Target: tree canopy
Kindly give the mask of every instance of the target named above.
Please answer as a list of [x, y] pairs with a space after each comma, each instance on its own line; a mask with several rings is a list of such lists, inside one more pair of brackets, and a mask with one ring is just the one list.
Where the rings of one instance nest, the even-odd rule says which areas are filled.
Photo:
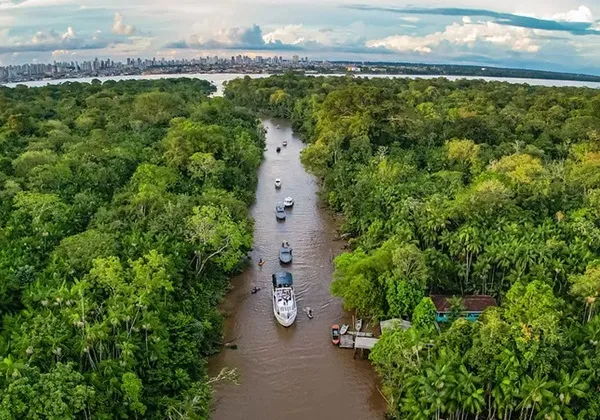
[[[557, 88], [472, 80], [311, 77], [289, 74], [260, 79], [240, 78], [229, 83], [224, 95], [235, 103], [263, 113], [291, 119], [294, 127], [309, 144], [301, 156], [305, 166], [323, 180], [323, 197], [334, 210], [344, 214], [343, 230], [350, 236], [351, 251], [336, 258], [332, 293], [343, 298], [345, 306], [373, 319], [403, 317], [413, 321], [410, 330], [385, 332], [370, 356], [382, 379], [391, 417], [401, 419], [451, 418], [551, 419], [600, 418], [598, 362], [600, 322], [596, 302], [599, 293], [600, 229], [598, 200], [600, 185], [600, 92], [586, 88]], [[490, 294], [501, 304], [486, 311], [476, 323], [461, 318], [435, 329], [435, 308], [427, 295]], [[455, 313], [460, 316], [460, 299], [454, 299]]]
[[252, 243], [252, 225], [246, 211], [253, 198], [265, 140], [255, 117], [221, 98], [207, 98], [214, 89], [208, 82], [189, 79], [92, 83], [68, 83], [40, 88], [0, 88], [0, 419], [136, 418], [209, 418], [213, 378], [208, 378], [204, 357], [220, 349], [222, 319], [215, 307], [228, 288], [228, 277], [239, 269]]

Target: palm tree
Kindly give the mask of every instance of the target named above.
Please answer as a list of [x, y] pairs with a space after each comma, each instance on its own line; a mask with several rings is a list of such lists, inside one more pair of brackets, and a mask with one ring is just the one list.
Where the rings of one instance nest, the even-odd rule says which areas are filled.
[[527, 419], [531, 420], [536, 411], [540, 412], [545, 407], [553, 405], [556, 398], [551, 390], [554, 386], [554, 381], [548, 380], [547, 376], [541, 376], [536, 372], [533, 377], [526, 375], [523, 381], [521, 389], [521, 396], [522, 402], [518, 405], [521, 409], [520, 416], [521, 419]]

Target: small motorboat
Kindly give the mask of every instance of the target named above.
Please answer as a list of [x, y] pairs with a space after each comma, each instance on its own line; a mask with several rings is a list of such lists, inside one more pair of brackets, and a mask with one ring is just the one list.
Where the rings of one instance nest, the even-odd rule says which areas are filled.
[[284, 207], [292, 207], [294, 204], [294, 199], [291, 197], [286, 197], [284, 200]]
[[331, 335], [332, 343], [337, 346], [340, 342], [340, 332], [339, 325], [335, 324], [333, 326], [332, 324]]
[[277, 147], [276, 150], [277, 153], [280, 153], [281, 151], [281, 147]]
[[362, 327], [362, 319], [357, 319], [355, 323], [355, 328], [357, 332], [361, 332], [360, 331]]
[[277, 220], [285, 220], [286, 218], [286, 213], [284, 207], [282, 206], [284, 205], [278, 204], [275, 209], [276, 211], [276, 216]]
[[344, 324], [341, 326], [340, 333], [342, 335], [346, 334], [349, 328], [349, 325], [348, 324]]
[[305, 310], [306, 313], [308, 318], [311, 319], [313, 319], [313, 312], [311, 308], [309, 307], [308, 306]]
[[289, 245], [289, 243], [285, 242], [287, 243], [282, 243], [282, 245], [279, 252], [279, 258], [281, 263], [284, 264], [288, 264], [292, 262], [292, 249]]
[[264, 265], [265, 261], [261, 259], [260, 259], [258, 263], [258, 266], [261, 267]]
[[282, 143], [282, 144], [284, 147], [287, 146], [288, 143], [287, 140], [284, 140]]
[[262, 289], [258, 288], [260, 287], [255, 286], [251, 291], [251, 294], [255, 294]]
[[281, 188], [282, 183], [280, 179], [276, 179], [275, 182], [275, 187], [277, 188]]

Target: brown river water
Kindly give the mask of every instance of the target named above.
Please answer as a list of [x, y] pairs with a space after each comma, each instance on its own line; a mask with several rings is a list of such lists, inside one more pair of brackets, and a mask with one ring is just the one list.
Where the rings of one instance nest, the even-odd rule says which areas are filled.
[[[340, 300], [331, 296], [329, 287], [332, 277], [332, 258], [342, 251], [343, 242], [336, 240], [336, 223], [317, 198], [318, 185], [316, 179], [305, 171], [298, 156], [305, 145], [292, 132], [289, 122], [282, 120], [264, 120], [268, 149], [259, 171], [259, 180], [252, 215], [255, 221], [254, 244], [252, 263], [243, 273], [232, 280], [232, 288], [221, 308], [226, 315], [225, 341], [233, 340], [238, 349], [226, 349], [209, 360], [209, 372], [214, 375], [223, 367], [237, 368], [240, 374], [240, 384], [223, 383], [217, 385], [214, 403], [213, 419], [303, 419], [384, 419], [385, 403], [379, 393], [377, 378], [369, 362], [353, 358], [353, 350], [335, 348], [330, 341], [330, 330], [333, 323], [350, 323], [351, 315], [343, 310]], [[293, 249], [293, 263], [284, 269], [292, 272], [298, 307], [298, 317], [289, 329], [279, 325], [273, 315], [270, 289], [271, 273], [281, 269], [277, 255], [282, 241], [288, 241]], [[275, 219], [275, 205], [287, 196], [292, 196], [296, 203], [283, 223]], [[313, 308], [314, 318], [310, 320], [302, 310], [306, 306]], [[284, 140], [289, 142], [278, 155], [275, 150]], [[282, 188], [278, 190], [273, 186], [276, 178], [282, 179]], [[249, 292], [254, 285], [262, 288], [256, 295]], [[261, 268], [257, 264], [260, 257], [266, 261]]]

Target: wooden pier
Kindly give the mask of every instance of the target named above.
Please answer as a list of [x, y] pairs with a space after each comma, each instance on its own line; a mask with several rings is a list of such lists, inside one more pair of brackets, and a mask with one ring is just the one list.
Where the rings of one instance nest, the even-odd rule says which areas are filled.
[[354, 347], [354, 336], [350, 334], [343, 334], [345, 335], [341, 335], [340, 340], [339, 346], [340, 348], [344, 348], [353, 349]]
[[357, 352], [362, 360], [364, 357], [364, 351], [366, 350], [370, 351], [375, 345], [378, 341], [378, 338], [368, 337], [356, 337], [354, 345], [355, 345], [355, 350], [354, 357], [356, 358]]

